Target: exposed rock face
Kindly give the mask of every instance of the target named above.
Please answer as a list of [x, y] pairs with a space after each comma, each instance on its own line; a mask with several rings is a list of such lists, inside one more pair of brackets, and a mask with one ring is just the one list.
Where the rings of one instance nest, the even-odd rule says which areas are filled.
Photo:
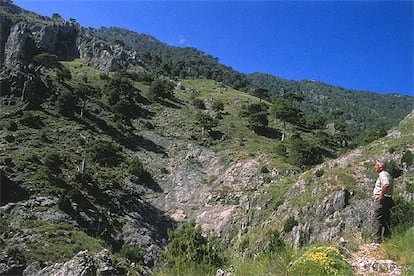
[[349, 203], [350, 192], [343, 188], [342, 190], [335, 192], [328, 197], [324, 198], [320, 205], [317, 207], [315, 215], [323, 218], [328, 217], [334, 213], [335, 212], [344, 209]]
[[77, 48], [77, 42], [81, 28], [78, 24], [70, 21], [66, 21], [59, 24], [46, 24], [42, 25], [25, 22], [19, 22], [12, 26], [11, 27], [9, 32], [5, 30], [4, 34], [8, 34], [4, 49], [4, 66], [13, 68], [21, 67], [30, 63], [32, 57], [36, 54], [46, 52], [56, 54], [60, 60], [70, 60], [79, 57], [79, 54]]
[[79, 57], [79, 53], [77, 47], [77, 41], [81, 30], [79, 25], [75, 22], [71, 21], [65, 21], [61, 24], [57, 25], [43, 25], [38, 31], [32, 32], [32, 36], [36, 46], [43, 52], [54, 53], [58, 56], [58, 59], [63, 60], [71, 60]]
[[90, 65], [95, 67], [100, 70], [107, 72], [114, 70], [126, 69], [130, 66], [139, 66], [146, 67], [142, 60], [139, 60], [136, 52], [127, 50], [122, 44], [114, 42], [110, 42], [94, 37], [90, 30], [83, 28], [74, 20], [69, 20], [45, 18], [43, 23], [37, 22], [36, 23], [23, 21], [15, 22], [0, 14], [1, 31], [0, 46], [0, 63], [9, 68], [22, 69], [30, 63], [33, 56], [37, 54], [47, 52], [47, 53], [56, 54], [59, 60], [72, 60], [76, 58], [84, 58], [89, 61]]
[[10, 33], [6, 42], [4, 52], [5, 50], [5, 61], [4, 65], [9, 67], [13, 67], [26, 62], [30, 46], [30, 42], [33, 42], [29, 40], [30, 32], [27, 22], [19, 22], [11, 28]]
[[121, 275], [126, 272], [121, 269], [116, 267], [109, 255], [109, 251], [105, 249], [93, 256], [86, 250], [81, 251], [70, 260], [66, 262], [62, 263], [58, 263], [48, 266], [41, 268], [39, 264], [35, 263], [29, 266], [23, 271], [23, 275], [28, 276], [38, 276], [45, 275], [64, 276], [71, 275], [75, 276], [86, 275]]
[[109, 43], [106, 41], [99, 39], [95, 37], [87, 30], [83, 30], [83, 35], [79, 39], [79, 57], [83, 58], [89, 61], [89, 64], [94, 67], [107, 73], [110, 71], [113, 71], [122, 69], [126, 69], [130, 66], [140, 66], [145, 68], [145, 65], [142, 60], [139, 60], [136, 52], [134, 51], [126, 50], [125, 47], [120, 44], [116, 43]]

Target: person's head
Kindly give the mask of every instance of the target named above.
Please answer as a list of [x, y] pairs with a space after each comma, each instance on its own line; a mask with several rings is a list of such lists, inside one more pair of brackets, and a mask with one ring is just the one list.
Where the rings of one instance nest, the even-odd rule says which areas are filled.
[[382, 161], [377, 161], [375, 165], [375, 170], [376, 172], [380, 172], [384, 170], [385, 168], [385, 163]]

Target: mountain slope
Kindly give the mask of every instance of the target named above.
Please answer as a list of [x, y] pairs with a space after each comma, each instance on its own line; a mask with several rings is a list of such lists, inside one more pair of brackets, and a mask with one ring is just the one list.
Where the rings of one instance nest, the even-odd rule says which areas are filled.
[[[299, 105], [306, 113], [323, 115], [329, 120], [339, 119], [347, 123], [347, 127], [351, 136], [358, 137], [360, 141], [367, 130], [389, 129], [390, 127], [394, 126], [413, 110], [414, 106], [414, 98], [409, 96], [396, 94], [382, 94], [366, 91], [356, 91], [311, 80], [295, 81], [287, 80], [266, 74], [258, 73], [248, 75], [248, 79], [254, 85], [268, 89], [272, 95], [280, 95], [291, 92], [300, 94], [305, 100]], [[342, 112], [337, 119], [338, 113], [332, 113], [337, 110]]]
[[[56, 15], [52, 18], [38, 16], [2, 1], [0, 19], [2, 23], [2, 57], [0, 111], [0, 173], [1, 177], [0, 218], [0, 273], [37, 275], [59, 273], [52, 267], [65, 269], [74, 264], [81, 264], [81, 270], [100, 274], [107, 268], [113, 274], [148, 274], [164, 265], [165, 249], [171, 240], [168, 233], [182, 222], [194, 219], [201, 226], [203, 234], [219, 237], [220, 251], [239, 256], [262, 256], [279, 236], [294, 246], [308, 246], [310, 242], [336, 242], [339, 235], [360, 237], [368, 228], [369, 182], [376, 177], [370, 173], [369, 165], [374, 159], [382, 157], [400, 162], [403, 153], [413, 149], [413, 115], [409, 116], [385, 138], [311, 169], [286, 163], [285, 144], [280, 141], [280, 120], [270, 120], [263, 133], [251, 128], [252, 122], [246, 111], [258, 108], [261, 113], [270, 103], [212, 79], [200, 78], [174, 79], [152, 67], [151, 61], [158, 53], [145, 60], [126, 42], [109, 40], [79, 26], [75, 20], [66, 21]], [[398, 192], [410, 191], [412, 168], [409, 166]], [[303, 143], [319, 143], [311, 130], [299, 130]], [[172, 53], [194, 51], [202, 68], [210, 66], [202, 60], [202, 53], [193, 49], [177, 50], [164, 45]], [[290, 216], [297, 224], [289, 230], [283, 227]], [[290, 124], [288, 134], [298, 131]], [[223, 67], [215, 61], [213, 68], [218, 69]], [[222, 74], [232, 74], [228, 67]]]

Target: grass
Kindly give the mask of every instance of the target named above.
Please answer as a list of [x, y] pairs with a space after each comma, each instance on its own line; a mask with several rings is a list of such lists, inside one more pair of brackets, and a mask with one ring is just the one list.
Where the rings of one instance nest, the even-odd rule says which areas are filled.
[[411, 228], [404, 232], [400, 232], [394, 233], [391, 239], [387, 240], [382, 246], [383, 251], [387, 259], [388, 258], [394, 260], [405, 268], [405, 275], [413, 275], [414, 271], [414, 227]]
[[[271, 177], [269, 191], [259, 195], [255, 204], [261, 205], [260, 201], [269, 203], [265, 209], [260, 212], [257, 225], [262, 225], [285, 199], [285, 194], [297, 180], [299, 169], [286, 163], [283, 157], [276, 154], [276, 147], [281, 143], [278, 137], [272, 138], [258, 135], [247, 128], [246, 120], [238, 115], [243, 103], [254, 103], [260, 100], [245, 93], [223, 86], [212, 80], [199, 79], [181, 81], [188, 90], [184, 91], [175, 91], [178, 99], [177, 108], [170, 108], [157, 103], [145, 107], [155, 114], [147, 121], [156, 126], [154, 132], [163, 136], [175, 138], [188, 142], [195, 123], [194, 118], [195, 107], [189, 105], [193, 96], [208, 101], [212, 99], [222, 101], [225, 105], [218, 126], [214, 129], [225, 133], [226, 139], [210, 144], [210, 149], [216, 152], [226, 151], [221, 160], [225, 165], [254, 158], [260, 160], [261, 167], [265, 166], [270, 170], [277, 168], [280, 176]], [[97, 136], [116, 140], [96, 122], [85, 123], [80, 120], [71, 120], [59, 115], [52, 105], [46, 111], [34, 111], [28, 114], [40, 119], [39, 129], [30, 127], [18, 120], [23, 114], [12, 108], [2, 110], [0, 126], [4, 126], [7, 121], [17, 121], [19, 129], [13, 132], [17, 143], [7, 145], [5, 157], [11, 157], [18, 167], [26, 171], [31, 168], [26, 174], [30, 174], [23, 183], [38, 188], [38, 192], [48, 194], [52, 191], [61, 194], [61, 189], [41, 180], [47, 179], [45, 171], [36, 170], [51, 147], [59, 149], [63, 157], [62, 174], [67, 182], [74, 174], [76, 167], [84, 157], [84, 151], [88, 141]], [[104, 247], [100, 240], [88, 236], [82, 231], [71, 225], [27, 222], [34, 236], [41, 238], [44, 244], [29, 243], [26, 258], [32, 261], [62, 261], [70, 258], [80, 250], [87, 249], [95, 253]], [[291, 209], [301, 210], [303, 206], [311, 204], [326, 196], [328, 192], [343, 187], [354, 189], [359, 184], [351, 167], [326, 170], [322, 177], [316, 177], [313, 170], [304, 174], [300, 180], [304, 181], [305, 191], [294, 196], [291, 200]], [[255, 260], [249, 259], [235, 258], [232, 263], [235, 275], [289, 275], [288, 268], [297, 253], [288, 250]], [[103, 73], [88, 66], [81, 59], [62, 63], [72, 72], [72, 80], [67, 82], [68, 87], [86, 79], [88, 83], [99, 89], [104, 88], [105, 82], [101, 77]], [[368, 159], [388, 151], [391, 146], [400, 149], [412, 144], [414, 139], [410, 135], [413, 125], [408, 126], [401, 124], [402, 132], [405, 136], [400, 140], [396, 139], [381, 144], [382, 140], [366, 148], [363, 158]], [[399, 239], [397, 235], [383, 246], [389, 246], [389, 255], [408, 267], [413, 266], [412, 251], [406, 249], [406, 240], [413, 241], [413, 230]], [[89, 100], [87, 110], [109, 125], [116, 127], [112, 113], [99, 97]], [[106, 178], [119, 178], [123, 171], [122, 164], [117, 168], [105, 168], [109, 172], [95, 181], [106, 185], [99, 187], [103, 190], [114, 188]], [[188, 271], [160, 271], [158, 275], [190, 275], [203, 274], [196, 268], [188, 268]], [[258, 227], [250, 231], [251, 245], [260, 240], [264, 230]], [[132, 82], [134, 87], [145, 93], [149, 85], [139, 82]], [[98, 166], [90, 162], [86, 166], [95, 177], [99, 171]], [[216, 191], [224, 197], [233, 191], [225, 185]], [[97, 207], [105, 210], [107, 202], [95, 202], [92, 194], [88, 194]], [[283, 226], [283, 218], [270, 227], [280, 230]], [[204, 181], [209, 185], [216, 180], [218, 176], [212, 176]], [[270, 128], [281, 129], [277, 122], [271, 121]], [[323, 189], [315, 196], [311, 192], [323, 185]], [[126, 155], [133, 155], [133, 150], [123, 149]], [[59, 90], [71, 89], [57, 83]], [[296, 175], [288, 178], [292, 171]], [[214, 116], [215, 112], [208, 111]], [[363, 197], [362, 191], [358, 196]], [[48, 141], [41, 141], [41, 137]]]
[[69, 224], [62, 224], [48, 223], [37, 221], [33, 221], [29, 220], [24, 222], [21, 226], [23, 228], [29, 228], [30, 233], [33, 238], [31, 242], [26, 242], [26, 249], [22, 252], [28, 262], [29, 263], [37, 261], [42, 262], [52, 261], [53, 262], [62, 262], [70, 259], [81, 250], [88, 250], [91, 254], [95, 254], [104, 249], [104, 244], [98, 239], [89, 236], [81, 230], [80, 230]]
[[258, 275], [262, 276], [269, 275], [277, 275], [286, 276], [290, 274], [288, 269], [290, 264], [294, 259], [297, 254], [293, 249], [289, 248], [285, 248], [279, 252], [264, 256], [258, 259], [246, 258], [236, 257], [238, 258], [233, 259], [232, 266], [234, 271], [234, 275], [241, 276], [253, 276]]

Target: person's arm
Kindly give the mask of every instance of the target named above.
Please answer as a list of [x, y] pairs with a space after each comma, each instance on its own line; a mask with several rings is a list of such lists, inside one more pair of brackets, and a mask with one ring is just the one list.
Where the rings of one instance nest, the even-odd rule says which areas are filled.
[[382, 199], [385, 193], [386, 193], [390, 186], [389, 184], [384, 184], [382, 187], [381, 193], [377, 200], [379, 202], [381, 202]]

